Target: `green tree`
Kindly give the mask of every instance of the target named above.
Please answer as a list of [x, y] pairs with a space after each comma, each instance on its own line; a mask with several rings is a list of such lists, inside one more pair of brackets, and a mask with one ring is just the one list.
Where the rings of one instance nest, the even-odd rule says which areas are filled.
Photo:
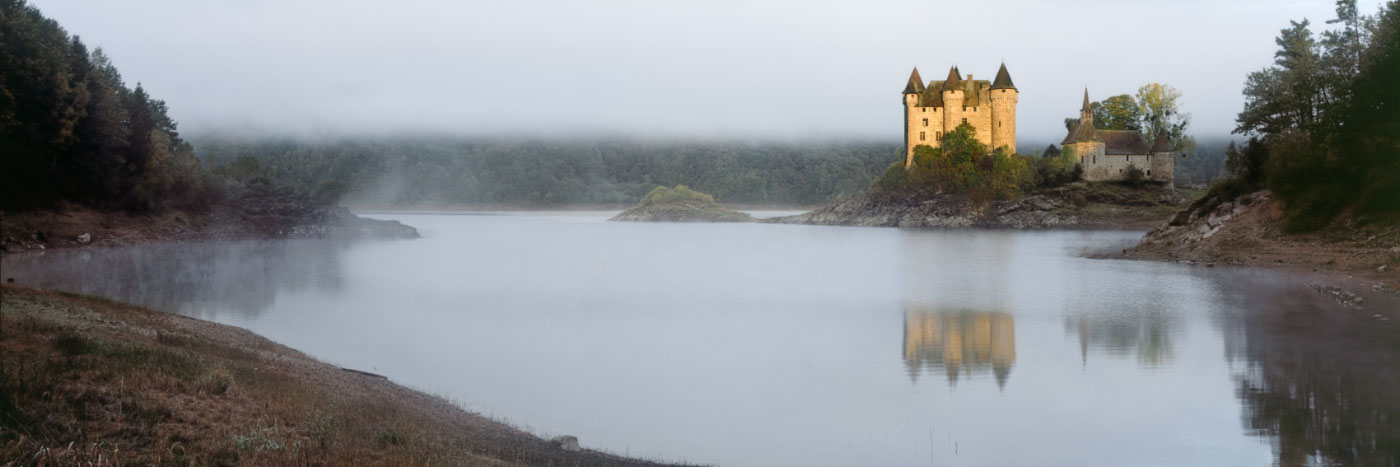
[[1145, 119], [1142, 108], [1132, 96], [1124, 94], [1107, 98], [1091, 104], [1091, 109], [1094, 116], [1095, 127], [1099, 129], [1122, 130], [1141, 130]]
[[1181, 92], [1170, 86], [1158, 83], [1149, 83], [1139, 88], [1136, 97], [1142, 133], [1148, 141], [1154, 141], [1159, 133], [1165, 132], [1169, 139], [1175, 153], [1184, 155], [1195, 148], [1195, 139], [1186, 133], [1190, 123], [1190, 114], [1180, 110]]

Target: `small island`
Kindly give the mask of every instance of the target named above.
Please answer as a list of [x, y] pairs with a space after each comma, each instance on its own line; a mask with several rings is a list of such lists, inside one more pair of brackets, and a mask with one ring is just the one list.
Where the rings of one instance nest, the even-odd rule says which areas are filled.
[[755, 221], [748, 213], [727, 210], [722, 204], [715, 202], [713, 196], [691, 189], [684, 185], [677, 185], [675, 189], [659, 186], [643, 197], [639, 204], [613, 217], [610, 221], [675, 222], [750, 222]]

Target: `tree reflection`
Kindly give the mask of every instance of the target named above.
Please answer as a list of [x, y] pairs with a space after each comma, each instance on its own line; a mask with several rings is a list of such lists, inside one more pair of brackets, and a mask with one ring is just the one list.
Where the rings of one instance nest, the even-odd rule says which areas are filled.
[[156, 244], [119, 248], [88, 248], [4, 256], [4, 274], [25, 285], [95, 295], [194, 317], [211, 318], [216, 312], [230, 312], [254, 317], [271, 307], [280, 291], [315, 290], [334, 293], [343, 287], [341, 256], [348, 243], [334, 240], [273, 240], [263, 241], [200, 242]]
[[1379, 326], [1369, 313], [1344, 312], [1333, 304], [1317, 303], [1318, 296], [1300, 284], [1288, 294], [1277, 294], [1267, 299], [1241, 304], [1242, 312], [1225, 320], [1227, 348], [1244, 355], [1231, 355], [1245, 364], [1236, 373], [1237, 395], [1244, 405], [1243, 422], [1247, 428], [1273, 439], [1279, 465], [1400, 465], [1400, 352], [1400, 342], [1392, 326]]
[[1173, 313], [1162, 311], [1145, 311], [1131, 314], [1076, 314], [1065, 318], [1066, 333], [1074, 332], [1078, 337], [1082, 359], [1087, 365], [1087, 358], [1091, 351], [1118, 357], [1134, 356], [1143, 367], [1155, 368], [1169, 364], [1173, 353], [1172, 340], [1177, 324]]
[[1014, 321], [1010, 313], [963, 310], [945, 312], [928, 309], [907, 308], [905, 314], [903, 358], [912, 382], [916, 381], [921, 372], [942, 373], [947, 377], [950, 386], [955, 385], [960, 377], [968, 377], [993, 372], [999, 387], [1004, 387], [1015, 359], [1015, 334]]

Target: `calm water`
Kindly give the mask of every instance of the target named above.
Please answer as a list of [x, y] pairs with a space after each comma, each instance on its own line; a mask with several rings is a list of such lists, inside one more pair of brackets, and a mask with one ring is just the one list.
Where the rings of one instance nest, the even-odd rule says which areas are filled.
[[373, 371], [546, 435], [574, 434], [588, 447], [645, 456], [733, 465], [1141, 465], [1396, 464], [1400, 456], [1400, 340], [1393, 299], [1368, 291], [1365, 310], [1345, 310], [1306, 287], [1319, 278], [1270, 272], [1082, 258], [1087, 254], [1125, 248], [1140, 235], [1132, 232], [929, 231], [765, 225], [607, 223], [607, 213], [537, 213], [494, 215], [382, 215], [420, 228], [424, 240], [348, 243], [313, 240], [172, 245], [54, 252], [6, 257], [3, 274], [26, 284], [97, 294], [244, 327], [337, 365]]

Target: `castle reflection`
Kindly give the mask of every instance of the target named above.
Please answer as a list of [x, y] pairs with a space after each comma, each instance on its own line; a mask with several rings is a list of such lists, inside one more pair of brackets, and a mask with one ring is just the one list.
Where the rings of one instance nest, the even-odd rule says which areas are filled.
[[1015, 360], [1015, 327], [1012, 315], [1004, 312], [990, 312], [969, 310], [943, 311], [929, 309], [907, 308], [905, 314], [903, 359], [911, 379], [915, 383], [922, 372], [945, 374], [950, 386], [955, 385], [960, 378], [968, 378], [990, 373], [994, 375], [999, 387], [1004, 387]]

